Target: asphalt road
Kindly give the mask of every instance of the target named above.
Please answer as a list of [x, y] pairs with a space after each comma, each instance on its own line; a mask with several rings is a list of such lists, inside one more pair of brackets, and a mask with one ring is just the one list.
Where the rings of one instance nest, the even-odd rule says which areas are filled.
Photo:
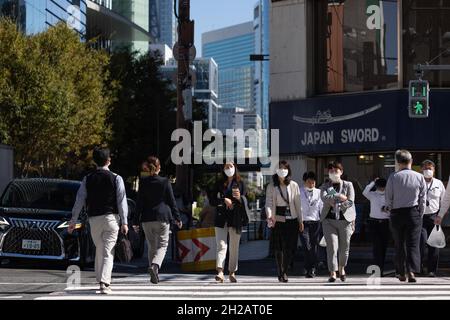
[[[66, 266], [56, 263], [50, 262], [12, 261], [8, 264], [5, 264], [0, 267], [0, 300], [17, 299], [33, 299], [37, 297], [55, 292], [65, 290], [70, 285], [77, 282], [76, 278], [72, 276], [74, 272], [66, 270]], [[124, 278], [142, 271], [142, 267], [138, 267], [133, 265], [127, 265], [115, 264], [113, 277], [116, 279]], [[87, 268], [80, 272], [80, 283], [83, 285], [97, 285], [93, 268]], [[142, 264], [143, 260], [138, 262]]]

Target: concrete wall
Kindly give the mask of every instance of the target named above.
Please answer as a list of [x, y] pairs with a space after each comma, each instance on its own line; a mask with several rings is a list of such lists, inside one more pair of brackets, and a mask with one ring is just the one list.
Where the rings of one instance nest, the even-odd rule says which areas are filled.
[[306, 97], [307, 93], [307, 37], [306, 0], [286, 0], [272, 3], [270, 18], [270, 41], [271, 45], [270, 52], [270, 101], [274, 102], [301, 99]]

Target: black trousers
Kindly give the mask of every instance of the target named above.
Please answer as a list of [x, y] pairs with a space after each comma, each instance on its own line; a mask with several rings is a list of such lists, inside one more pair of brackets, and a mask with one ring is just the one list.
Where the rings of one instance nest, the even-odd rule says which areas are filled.
[[390, 228], [389, 219], [375, 219], [369, 218], [368, 223], [372, 242], [373, 252], [373, 258], [374, 264], [379, 266], [381, 273], [383, 273], [385, 264], [386, 257], [386, 253], [388, 248], [390, 237]]
[[413, 207], [411, 208], [407, 208], [393, 209], [391, 212], [391, 224], [392, 234], [395, 242], [397, 270], [401, 275], [405, 275], [407, 271], [416, 273], [420, 272], [420, 266], [421, 262], [420, 255], [420, 243], [422, 224], [422, 219], [418, 207]]
[[305, 268], [307, 272], [311, 272], [312, 270], [316, 268], [318, 259], [318, 244], [320, 241], [319, 235], [320, 235], [320, 221], [304, 221], [304, 231], [300, 234], [300, 238], [302, 245], [304, 249], [305, 261]]
[[434, 274], [437, 270], [439, 257], [439, 248], [432, 247], [427, 244], [427, 240], [435, 225], [434, 220], [437, 214], [429, 214], [423, 216], [423, 222], [421, 236], [421, 259], [422, 265], [425, 265], [425, 259], [427, 263], [427, 268], [428, 272], [433, 272]]
[[287, 274], [288, 269], [290, 265], [294, 258], [297, 247], [298, 238], [299, 230], [299, 224], [297, 219], [293, 220], [286, 220], [286, 222], [276, 222], [271, 234], [272, 238], [274, 253], [277, 265], [278, 276], [282, 276], [283, 274]]

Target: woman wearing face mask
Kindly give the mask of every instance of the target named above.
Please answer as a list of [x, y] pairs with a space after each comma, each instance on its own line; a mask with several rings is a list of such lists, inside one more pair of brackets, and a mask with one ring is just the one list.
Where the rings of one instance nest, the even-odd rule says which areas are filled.
[[297, 246], [299, 231], [303, 233], [303, 223], [301, 209], [300, 191], [297, 183], [291, 180], [291, 170], [289, 164], [285, 161], [280, 161], [279, 168], [267, 188], [266, 193], [266, 210], [268, 225], [272, 228], [271, 239], [277, 264], [278, 278], [280, 282], [288, 282], [288, 278], [287, 274], [288, 268], [295, 254]]
[[382, 276], [383, 274], [386, 254], [390, 238], [389, 213], [386, 207], [385, 200], [385, 195], [386, 179], [381, 178], [377, 178], [364, 189], [363, 194], [370, 202], [370, 215], [368, 221], [370, 234], [371, 234], [373, 249], [373, 257], [375, 265], [379, 266]]
[[215, 278], [218, 282], [224, 282], [224, 270], [227, 251], [227, 239], [229, 235], [229, 264], [228, 266], [230, 282], [237, 283], [236, 272], [238, 268], [239, 246], [242, 228], [248, 224], [247, 203], [245, 196], [246, 192], [245, 185], [238, 172], [236, 165], [232, 162], [228, 162], [224, 165], [220, 180], [210, 199], [210, 204], [216, 208], [215, 225], [215, 231], [217, 250], [216, 260], [217, 274]]
[[445, 187], [441, 180], [434, 178], [435, 166], [434, 162], [430, 160], [425, 160], [422, 164], [422, 170], [426, 183], [426, 205], [424, 214], [422, 218], [423, 219], [421, 237], [421, 260], [423, 266], [426, 260], [428, 276], [435, 277], [438, 265], [439, 253], [439, 249], [428, 245], [427, 240], [434, 227], [435, 223], [434, 222], [441, 206], [441, 203], [444, 197], [445, 191]]
[[349, 257], [350, 239], [353, 232], [356, 215], [354, 204], [355, 193], [354, 188], [352, 183], [341, 179], [344, 170], [342, 164], [335, 161], [328, 164], [328, 173], [331, 181], [324, 183], [321, 188], [321, 197], [324, 205], [321, 216], [323, 231], [327, 247], [327, 253], [328, 267], [330, 274], [329, 282], [336, 282], [336, 271], [338, 271], [340, 276], [341, 281], [345, 281], [346, 277], [345, 268]]

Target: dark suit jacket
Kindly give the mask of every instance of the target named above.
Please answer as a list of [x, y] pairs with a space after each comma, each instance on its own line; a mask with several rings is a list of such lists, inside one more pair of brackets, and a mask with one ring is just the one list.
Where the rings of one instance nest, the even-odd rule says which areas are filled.
[[166, 178], [158, 176], [151, 176], [141, 179], [137, 200], [137, 212], [135, 223], [157, 221], [171, 223], [174, 219], [180, 222], [181, 218], [176, 203], [170, 181]]
[[[214, 189], [210, 191], [209, 198], [210, 204], [216, 208], [215, 227], [224, 228], [225, 224], [230, 227], [233, 227], [240, 233], [243, 227], [247, 225], [249, 221], [248, 218], [244, 202], [243, 203], [242, 196], [246, 196], [246, 189], [245, 185], [242, 180], [238, 183], [241, 195], [241, 201], [234, 199], [232, 195], [232, 189], [228, 190], [224, 186], [224, 181], [220, 181], [216, 184]], [[232, 200], [234, 206], [233, 210], [226, 209], [224, 202], [224, 198], [228, 198]]]

